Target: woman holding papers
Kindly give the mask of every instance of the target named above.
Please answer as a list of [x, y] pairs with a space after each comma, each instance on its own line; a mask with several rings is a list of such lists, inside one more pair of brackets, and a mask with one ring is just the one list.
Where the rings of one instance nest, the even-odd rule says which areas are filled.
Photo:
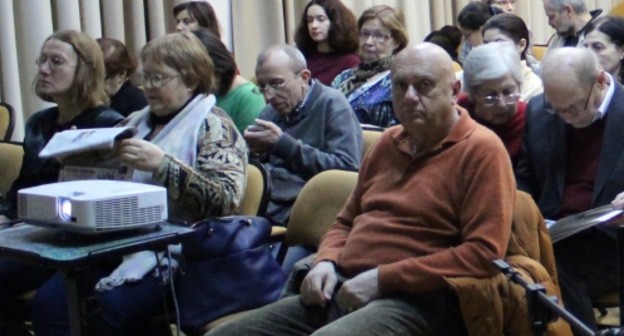
[[[200, 41], [191, 33], [175, 33], [152, 40], [141, 50], [142, 82], [148, 103], [147, 107], [131, 115], [119, 125], [135, 127], [139, 132], [132, 138], [123, 140], [118, 143], [114, 152], [116, 159], [129, 168], [132, 181], [160, 185], [167, 188], [169, 218], [191, 223], [205, 218], [231, 214], [238, 207], [244, 191], [247, 150], [244, 140], [227, 114], [215, 106], [216, 98], [210, 93], [213, 75], [213, 64]], [[170, 247], [173, 256], [151, 251], [138, 252], [104, 264], [97, 264], [88, 289], [94, 289], [100, 314], [91, 324], [97, 327], [98, 335], [153, 335], [163, 333], [150, 327], [150, 317], [164, 313], [163, 303], [168, 292], [170, 276], [178, 270], [175, 247]], [[33, 303], [33, 326], [37, 335], [69, 335], [68, 316], [63, 278], [58, 274], [39, 288]]]
[[72, 128], [92, 128], [113, 126], [123, 119], [121, 115], [107, 106], [109, 101], [104, 89], [104, 67], [103, 58], [98, 44], [86, 34], [71, 30], [57, 32], [46, 40], [36, 61], [38, 71], [33, 85], [36, 95], [45, 101], [56, 103], [56, 106], [35, 113], [26, 124], [23, 146], [25, 152], [20, 173], [7, 195], [8, 210], [0, 214], [0, 222], [15, 218], [16, 214], [16, 194], [19, 189], [57, 181], [60, 165], [56, 160], [49, 159], [45, 160], [39, 158], [38, 154], [55, 133]]
[[[17, 208], [17, 190], [24, 188], [57, 181], [59, 173], [60, 165], [54, 158], [42, 159], [37, 155], [55, 133], [72, 128], [93, 128], [114, 126], [124, 118], [120, 114], [108, 107], [108, 98], [104, 89], [104, 79], [105, 71], [103, 58], [98, 44], [86, 34], [71, 30], [56, 32], [46, 39], [36, 60], [38, 71], [32, 87], [39, 98], [57, 105], [31, 115], [26, 125], [23, 145], [24, 153], [20, 174], [13, 184], [5, 199], [6, 212], [0, 214], [0, 223], [16, 218]], [[0, 258], [0, 330], [0, 334], [11, 334], [3, 329], [8, 321], [17, 318], [14, 314], [18, 310], [18, 298], [21, 294], [36, 288], [52, 275], [52, 271], [28, 266]]]

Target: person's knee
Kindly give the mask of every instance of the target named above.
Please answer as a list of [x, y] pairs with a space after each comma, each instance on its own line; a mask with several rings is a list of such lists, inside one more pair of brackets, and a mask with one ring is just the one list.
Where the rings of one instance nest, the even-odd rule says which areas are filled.
[[134, 325], [138, 323], [148, 323], [149, 319], [165, 309], [161, 304], [164, 302], [164, 295], [163, 288], [160, 284], [160, 279], [152, 277], [147, 277], [136, 283], [125, 284], [106, 291], [99, 291], [95, 293], [97, 303], [100, 309], [101, 318], [111, 329], [118, 330], [126, 330]]
[[69, 322], [66, 289], [64, 281], [61, 275], [57, 274], [49, 280], [37, 290], [31, 301], [31, 308], [32, 320], [35, 331], [40, 330], [55, 330], [64, 326], [68, 326]]
[[246, 331], [242, 330], [245, 325], [244, 323], [242, 324], [237, 320], [233, 320], [235, 321], [230, 321], [220, 325], [209, 331], [205, 336], [219, 336], [240, 335], [244, 335]]
[[107, 328], [114, 330], [124, 330], [125, 326], [128, 325], [130, 317], [124, 313], [126, 311], [120, 306], [121, 298], [113, 291], [96, 292], [95, 294], [97, 303], [100, 310], [101, 318]]

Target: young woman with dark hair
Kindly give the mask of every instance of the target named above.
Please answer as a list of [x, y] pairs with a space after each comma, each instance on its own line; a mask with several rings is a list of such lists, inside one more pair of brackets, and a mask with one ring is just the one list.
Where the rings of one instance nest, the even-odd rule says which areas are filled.
[[173, 8], [173, 12], [176, 23], [176, 30], [179, 32], [189, 32], [197, 30], [201, 28], [205, 28], [209, 30], [214, 34], [220, 38], [221, 34], [218, 20], [215, 12], [212, 6], [207, 1], [190, 1], [177, 5]]
[[295, 37], [296, 46], [300, 49], [306, 58], [308, 69], [312, 72], [312, 76], [328, 86], [338, 73], [344, 70], [356, 67], [361, 62], [357, 53], [359, 45], [357, 21], [355, 15], [339, 0], [313, 0], [308, 3], [303, 12]]
[[615, 78], [620, 83], [624, 83], [624, 18], [617, 16], [605, 16], [589, 23], [585, 32], [585, 39], [581, 45], [593, 51], [596, 55], [601, 66]]
[[473, 47], [483, 44], [481, 27], [485, 24], [485, 22], [493, 16], [503, 12], [500, 8], [481, 2], [469, 2], [459, 13], [457, 19], [459, 28], [461, 31], [464, 39], [461, 51], [459, 57], [460, 61], [463, 61]]
[[531, 66], [528, 62], [528, 56], [527, 52], [530, 44], [530, 34], [528, 28], [522, 19], [514, 14], [503, 13], [492, 17], [482, 26], [483, 41], [485, 44], [495, 42], [512, 42], [520, 57], [521, 61], [521, 68], [523, 80], [522, 83], [520, 100], [527, 102], [530, 98], [544, 91], [541, 79], [533, 71]]

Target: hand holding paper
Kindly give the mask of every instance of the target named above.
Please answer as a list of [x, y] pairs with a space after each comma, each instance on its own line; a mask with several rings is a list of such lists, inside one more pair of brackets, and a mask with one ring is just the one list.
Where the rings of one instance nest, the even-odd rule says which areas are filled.
[[123, 163], [129, 167], [140, 170], [153, 172], [158, 168], [164, 157], [165, 153], [160, 147], [150, 142], [140, 139], [128, 139], [121, 141], [118, 147], [118, 153]]
[[620, 193], [619, 193], [611, 203], [611, 205], [614, 207], [612, 208], [624, 210], [624, 192]]
[[84, 129], [72, 129], [56, 133], [50, 140], [39, 154], [39, 158], [52, 158], [50, 157], [61, 158], [70, 155], [96, 150], [114, 149], [115, 141], [130, 138], [137, 133], [137, 129], [133, 127], [114, 127], [112, 128]]
[[554, 243], [581, 231], [600, 224], [612, 224], [619, 223], [621, 219], [623, 211], [620, 209], [614, 209], [611, 204], [591, 209], [587, 211], [573, 215], [560, 219], [548, 227], [552, 242]]

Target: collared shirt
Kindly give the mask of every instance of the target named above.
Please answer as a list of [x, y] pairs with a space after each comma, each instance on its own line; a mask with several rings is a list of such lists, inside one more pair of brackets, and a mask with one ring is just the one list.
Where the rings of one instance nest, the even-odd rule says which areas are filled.
[[609, 87], [601, 104], [598, 109], [598, 111], [594, 118], [592, 122], [602, 118], [606, 115], [609, 106], [612, 100], [614, 94], [615, 88], [614, 79], [610, 74], [606, 74], [609, 76], [610, 80]]
[[312, 89], [316, 82], [311, 80], [307, 91], [303, 99], [299, 105], [295, 108], [295, 112], [298, 112], [302, 110], [305, 106], [308, 100], [311, 93]]
[[302, 113], [304, 111], [309, 98], [311, 94], [312, 90], [316, 83], [316, 80], [311, 80], [307, 91], [301, 102], [295, 108], [292, 112], [287, 114], [283, 115], [283, 120], [289, 125], [297, 121], [306, 114]]

